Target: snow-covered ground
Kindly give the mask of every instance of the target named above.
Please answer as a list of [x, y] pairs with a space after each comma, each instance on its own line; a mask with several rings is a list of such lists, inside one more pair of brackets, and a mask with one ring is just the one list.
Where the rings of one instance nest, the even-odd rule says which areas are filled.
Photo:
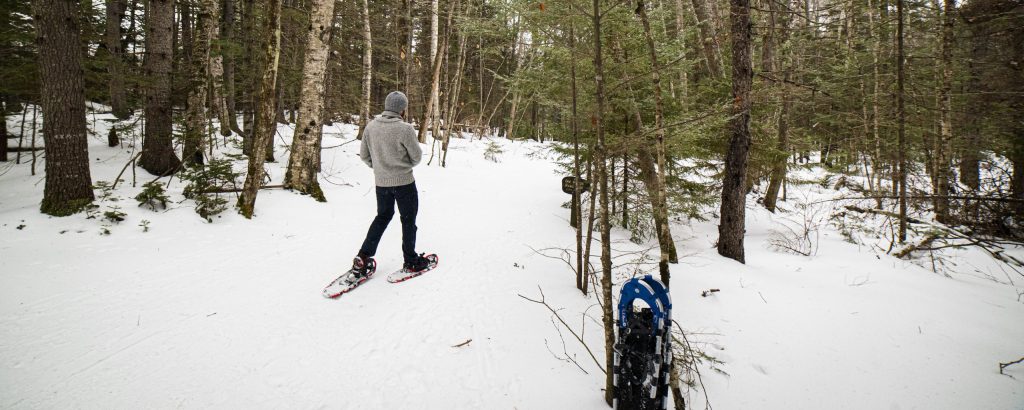
[[[518, 296], [539, 297], [539, 285], [548, 301], [587, 342], [598, 358], [604, 358], [599, 309], [593, 296], [584, 298], [574, 287], [574, 277], [563, 262], [537, 254], [534, 249], [575, 247], [553, 154], [545, 143], [493, 141], [504, 150], [495, 162], [483, 158], [489, 141], [453, 139], [447, 168], [424, 164], [415, 170], [420, 193], [419, 250], [440, 254], [439, 269], [402, 284], [388, 284], [381, 275], [401, 267], [400, 232], [396, 218], [380, 245], [376, 278], [335, 301], [322, 298], [321, 289], [349, 266], [375, 210], [371, 171], [358, 160], [353, 126], [339, 124], [326, 128], [323, 167], [321, 183], [329, 202], [324, 203], [284, 190], [261, 190], [253, 221], [228, 210], [209, 224], [194, 213], [191, 201], [182, 201], [180, 179], [170, 183], [172, 204], [166, 212], [138, 208], [133, 198], [151, 177], [139, 168], [135, 188], [128, 170], [111, 198], [99, 202], [101, 212], [117, 206], [128, 215], [118, 225], [80, 215], [54, 219], [38, 213], [43, 175], [30, 176], [29, 165], [0, 164], [0, 408], [197, 408], [564, 409], [603, 408], [603, 374], [568, 332], [555, 326], [549, 311]], [[812, 257], [782, 253], [770, 246], [772, 232], [803, 218], [796, 204], [833, 194], [816, 185], [790, 185], [786, 212], [774, 215], [749, 202], [746, 266], [716, 254], [717, 220], [673, 226], [682, 261], [673, 267], [674, 314], [693, 345], [721, 361], [722, 374], [703, 366], [702, 379], [715, 409], [1019, 409], [1024, 408], [1024, 364], [1011, 367], [1000, 376], [997, 364], [1024, 356], [1024, 276], [1004, 274], [978, 249], [947, 253], [949, 277], [884, 253], [864, 240], [851, 242], [824, 221]], [[112, 181], [132, 155], [132, 147], [106, 148], [102, 115], [89, 145], [93, 181]], [[276, 184], [282, 179], [292, 129], [281, 126], [276, 163], [267, 165]], [[615, 230], [613, 249], [622, 254], [652, 247], [630, 243], [628, 231]], [[624, 255], [616, 283], [635, 273]], [[691, 392], [694, 408], [704, 408], [702, 391]], [[560, 358], [572, 355], [581, 367]], [[701, 298], [710, 287], [721, 291]]]

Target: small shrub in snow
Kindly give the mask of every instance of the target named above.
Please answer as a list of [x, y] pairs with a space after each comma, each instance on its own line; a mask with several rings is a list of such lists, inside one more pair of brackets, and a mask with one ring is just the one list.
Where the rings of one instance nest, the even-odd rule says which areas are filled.
[[237, 186], [237, 180], [241, 174], [233, 170], [232, 161], [225, 159], [212, 159], [205, 167], [197, 167], [188, 169], [180, 174], [181, 180], [188, 182], [183, 192], [186, 198], [194, 200], [196, 204], [195, 212], [210, 223], [212, 218], [227, 209], [228, 200], [222, 197], [226, 190], [234, 190]]
[[141, 222], [140, 220], [139, 226], [142, 227], [143, 232], [148, 232], [149, 230], [150, 221], [146, 220], [142, 220]]
[[169, 199], [161, 182], [152, 181], [143, 185], [144, 190], [134, 198], [139, 202], [139, 206], [147, 206], [152, 210], [157, 210], [158, 204], [161, 209], [166, 209]]
[[114, 206], [108, 211], [104, 212], [103, 217], [108, 221], [112, 223], [118, 223], [124, 221], [126, 214], [120, 211], [120, 207]]
[[493, 141], [488, 141], [488, 146], [483, 154], [484, 158], [493, 162], [500, 162], [499, 156], [505, 152], [500, 146], [500, 145]]

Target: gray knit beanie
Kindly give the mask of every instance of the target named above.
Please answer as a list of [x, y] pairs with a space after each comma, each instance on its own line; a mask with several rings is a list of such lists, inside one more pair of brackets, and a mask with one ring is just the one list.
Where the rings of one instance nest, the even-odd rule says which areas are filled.
[[402, 113], [406, 109], [408, 105], [408, 100], [405, 94], [399, 91], [393, 91], [387, 95], [384, 106], [385, 110], [398, 114]]

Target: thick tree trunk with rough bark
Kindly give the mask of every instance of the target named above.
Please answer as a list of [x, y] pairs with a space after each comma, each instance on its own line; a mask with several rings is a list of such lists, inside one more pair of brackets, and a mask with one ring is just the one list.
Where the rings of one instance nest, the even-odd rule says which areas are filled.
[[173, 32], [173, 0], [148, 0], [147, 4], [146, 17], [146, 51], [143, 69], [146, 84], [144, 137], [143, 152], [139, 161], [140, 166], [154, 175], [168, 175], [176, 171], [181, 165], [173, 147], [172, 130], [171, 77], [173, 58], [172, 38]]
[[[44, 196], [41, 205], [41, 212], [55, 216], [66, 216], [80, 211], [94, 199], [90, 173], [85, 112], [85, 102], [80, 33], [80, 21], [76, 2], [64, 0], [33, 0], [31, 6], [36, 27], [41, 89], [41, 105], [44, 119], [43, 128], [46, 155]], [[6, 146], [6, 138], [1, 142]]]
[[260, 50], [263, 54], [261, 63], [260, 78], [256, 95], [259, 97], [255, 118], [253, 137], [253, 151], [249, 159], [247, 174], [243, 189], [238, 202], [240, 213], [247, 218], [252, 218], [257, 194], [264, 178], [263, 167], [268, 141], [272, 142], [276, 129], [276, 124], [274, 119], [276, 95], [275, 90], [278, 67], [281, 36], [281, 0], [268, 0], [266, 4], [266, 14], [260, 36]]
[[299, 110], [284, 186], [309, 195], [321, 202], [326, 201], [317, 179], [318, 169], [318, 156], [321, 146], [324, 104], [325, 78], [329, 48], [329, 41], [334, 9], [334, 0], [315, 0], [311, 3], [310, 22], [308, 29]]
[[131, 111], [128, 106], [126, 94], [125, 77], [123, 58], [121, 25], [127, 6], [127, 0], [107, 0], [106, 7], [105, 47], [109, 58], [108, 65], [110, 102], [113, 115], [120, 119], [128, 119], [131, 115]]
[[717, 248], [720, 255], [745, 263], [744, 243], [745, 223], [746, 173], [751, 140], [750, 129], [752, 72], [751, 49], [750, 0], [730, 0], [730, 14], [733, 68], [732, 73], [732, 91], [733, 95], [732, 110], [733, 117], [729, 122], [730, 144], [725, 157], [725, 162], [720, 213], [719, 238]]
[[206, 109], [211, 57], [210, 50], [211, 43], [218, 19], [218, 6], [215, 0], [203, 0], [198, 5], [198, 10], [196, 20], [196, 41], [194, 45], [189, 75], [190, 89], [188, 97], [183, 136], [183, 147], [182, 159], [187, 164], [200, 166], [204, 164], [203, 155], [203, 145], [209, 137], [208, 127], [209, 119]]
[[373, 69], [372, 60], [372, 42], [371, 35], [372, 33], [369, 12], [368, 0], [363, 0], [363, 33], [364, 41], [363, 64], [363, 81], [361, 107], [358, 133], [356, 138], [362, 140], [363, 132], [369, 121], [370, 113], [370, 101], [372, 82], [372, 73]]

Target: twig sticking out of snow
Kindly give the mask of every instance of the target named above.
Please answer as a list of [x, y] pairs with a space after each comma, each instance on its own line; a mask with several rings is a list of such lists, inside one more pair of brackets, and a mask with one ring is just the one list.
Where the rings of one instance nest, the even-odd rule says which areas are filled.
[[544, 305], [562, 324], [584, 347], [587, 351], [599, 369], [603, 372], [607, 374], [607, 372], [600, 363], [587, 344], [583, 340], [560, 316], [557, 311], [548, 304], [545, 299], [542, 288], [538, 287], [541, 296], [540, 300], [531, 299], [520, 294], [516, 294], [520, 297], [531, 302]]
[[1022, 358], [1006, 363], [1001, 363], [999, 364], [999, 368], [1000, 374], [1005, 374], [1004, 369], [1012, 365], [1024, 362], [1024, 357], [1020, 357]]
[[465, 346], [469, 344], [474, 339], [469, 339], [459, 344], [451, 346], [454, 348], [457, 348]]

